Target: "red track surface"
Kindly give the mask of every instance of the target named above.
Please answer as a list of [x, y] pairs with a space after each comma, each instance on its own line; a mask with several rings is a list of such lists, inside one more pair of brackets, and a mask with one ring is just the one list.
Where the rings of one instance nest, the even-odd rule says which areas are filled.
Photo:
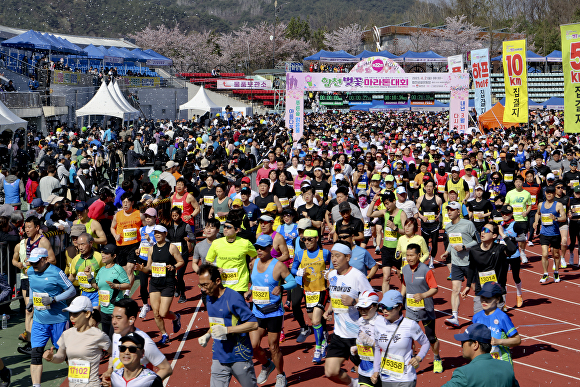
[[[562, 282], [556, 285], [552, 279], [546, 284], [538, 283], [541, 275], [540, 246], [528, 247], [527, 253], [530, 263], [522, 266], [521, 276], [523, 283], [524, 306], [520, 309], [510, 308], [508, 313], [522, 337], [522, 345], [512, 350], [516, 376], [521, 386], [580, 386], [580, 380], [580, 286], [580, 270], [568, 268], [560, 271]], [[200, 300], [196, 275], [189, 270], [186, 278], [188, 303], [183, 304], [173, 303], [171, 310], [181, 312], [183, 328], [180, 333], [171, 335], [171, 344], [161, 348], [174, 368], [174, 374], [165, 382], [169, 386], [210, 386], [211, 342], [206, 349], [198, 345], [197, 338], [207, 331], [207, 315]], [[434, 297], [437, 316], [436, 332], [441, 342], [441, 354], [445, 371], [441, 374], [432, 374], [433, 353], [429, 352], [418, 370], [418, 386], [440, 386], [450, 379], [454, 369], [464, 364], [459, 344], [454, 340], [453, 335], [464, 329], [471, 321], [473, 305], [471, 296], [460, 305], [459, 314], [462, 325], [460, 329], [449, 328], [443, 323], [450, 311], [451, 282], [446, 280], [448, 269], [442, 265], [437, 265], [434, 271], [439, 287], [439, 293]], [[335, 384], [324, 377], [324, 365], [311, 364], [314, 342], [314, 335], [309, 336], [305, 343], [299, 344], [295, 342], [299, 328], [291, 313], [287, 311], [285, 323], [286, 340], [281, 346], [285, 361], [285, 371], [290, 385], [315, 386]], [[136, 325], [148, 333], [156, 341], [160, 338], [150, 311], [145, 320], [139, 320]], [[508, 273], [507, 298], [509, 307], [515, 305], [515, 288], [512, 276]], [[379, 271], [371, 283], [375, 288], [380, 289], [381, 275]], [[276, 379], [274, 371], [264, 386], [273, 387]], [[401, 282], [394, 276], [392, 283], [396, 289]], [[353, 363], [347, 362], [344, 367], [349, 370]], [[267, 342], [264, 338], [262, 347], [267, 348]], [[171, 324], [167, 321], [167, 329], [171, 332]], [[234, 386], [238, 383], [233, 379], [230, 385]], [[262, 369], [257, 364], [256, 373]], [[440, 252], [444, 248], [440, 242]]]

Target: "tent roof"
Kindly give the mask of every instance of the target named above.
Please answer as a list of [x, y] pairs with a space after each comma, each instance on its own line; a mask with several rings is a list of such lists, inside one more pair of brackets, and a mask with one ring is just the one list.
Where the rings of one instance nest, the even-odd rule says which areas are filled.
[[544, 102], [543, 104], [546, 108], [547, 109], [559, 109], [564, 107], [564, 98], [555, 97], [551, 97], [551, 98]]
[[27, 121], [23, 120], [11, 111], [0, 101], [0, 131], [3, 131], [7, 129], [15, 130], [23, 127], [27, 127]]
[[29, 30], [19, 35], [3, 41], [0, 45], [7, 47], [29, 50], [48, 51], [52, 49], [52, 44], [41, 34], [33, 30]]
[[555, 50], [546, 56], [546, 60], [549, 62], [562, 62], [562, 52], [557, 50]]
[[348, 53], [343, 50], [337, 51], [331, 52], [333, 51], [320, 50], [319, 52], [311, 56], [304, 58], [304, 60], [313, 61], [313, 60], [320, 61], [329, 61], [338, 62], [342, 61], [347, 62], [358, 61], [358, 58]]
[[437, 62], [446, 61], [447, 58], [436, 53], [432, 51], [427, 51], [422, 53], [418, 53], [413, 51], [407, 51], [407, 52], [398, 57], [395, 61], [416, 62]]
[[146, 54], [151, 56], [152, 58], [148, 59], [146, 63], [148, 67], [149, 66], [169, 66], [173, 64], [172, 60], [156, 52], [151, 49], [146, 49], [148, 50], [142, 51]]
[[84, 51], [87, 55], [89, 59], [103, 59], [105, 55], [105, 52], [99, 47], [95, 46], [91, 44], [84, 48]]
[[137, 113], [137, 115], [139, 115], [139, 111], [130, 105], [129, 103], [123, 95], [118, 85], [117, 81], [116, 80], [113, 84], [113, 89], [119, 98], [122, 104], [122, 106], [127, 108], [130, 114], [131, 113]]
[[363, 59], [375, 56], [385, 57], [391, 59], [399, 58], [397, 56], [393, 54], [386, 50], [385, 50], [378, 52], [372, 52], [367, 50], [363, 50], [360, 54], [356, 55], [357, 58], [362, 60]]
[[221, 112], [221, 107], [213, 102], [208, 96], [205, 91], [205, 87], [200, 87], [196, 94], [191, 100], [184, 104], [180, 105], [180, 110], [196, 110], [205, 112], [212, 111], [212, 109], [220, 109]]
[[[544, 62], [546, 61], [546, 57], [540, 55], [535, 53], [530, 50], [527, 50], [526, 53], [527, 62]], [[491, 61], [501, 61], [502, 59], [502, 55], [501, 55], [491, 58]]]
[[91, 100], [84, 106], [76, 111], [76, 116], [101, 115], [124, 118], [126, 112], [115, 100], [111, 95], [108, 89], [106, 82], [103, 81], [100, 88]]
[[498, 102], [489, 110], [478, 117], [480, 128], [487, 128], [485, 129], [496, 128], [502, 126], [521, 126], [517, 123], [503, 123], [504, 106]]
[[[115, 101], [126, 113], [131, 114], [137, 113], [137, 110], [130, 106], [129, 106], [127, 102], [117, 94], [117, 92], [115, 88], [115, 82], [110, 82], [108, 86], [108, 90], [111, 96]], [[124, 104], [127, 103], [127, 105]]]

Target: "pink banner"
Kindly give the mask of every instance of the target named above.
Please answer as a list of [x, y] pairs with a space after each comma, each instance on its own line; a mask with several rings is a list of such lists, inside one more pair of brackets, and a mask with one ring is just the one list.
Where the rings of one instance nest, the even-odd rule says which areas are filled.
[[450, 82], [450, 102], [449, 125], [449, 130], [461, 133], [465, 133], [469, 125], [468, 120], [469, 110], [468, 112], [469, 89], [469, 73], [453, 73]]
[[286, 127], [291, 130], [293, 140], [297, 143], [303, 135], [303, 121], [304, 115], [303, 111], [304, 101], [304, 77], [297, 76], [303, 73], [286, 73], [286, 113], [285, 117]]

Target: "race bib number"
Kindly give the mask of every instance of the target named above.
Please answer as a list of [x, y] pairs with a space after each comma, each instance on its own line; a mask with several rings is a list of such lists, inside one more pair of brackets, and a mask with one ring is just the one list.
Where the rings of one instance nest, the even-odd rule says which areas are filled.
[[425, 211], [424, 216], [427, 217], [427, 223], [431, 223], [435, 222], [436, 216], [437, 215], [433, 212], [426, 212]]
[[288, 246], [289, 255], [290, 259], [293, 259], [295, 256], [295, 252], [293, 247], [292, 246]]
[[364, 227], [364, 231], [366, 231], [370, 230], [370, 224], [369, 222], [365, 222]]
[[320, 296], [320, 292], [305, 292], [306, 301], [306, 305], [308, 308], [312, 308], [319, 304]]
[[449, 236], [449, 243], [453, 245], [463, 245], [462, 234], [460, 233], [450, 233]]
[[213, 204], [213, 199], [215, 199], [211, 196], [204, 196], [203, 200], [204, 204], [204, 205], [208, 206], [212, 206]]
[[315, 194], [321, 196], [319, 197], [323, 198], [323, 190], [317, 190], [316, 189]]
[[447, 214], [446, 211], [443, 216], [443, 223], [446, 224], [451, 222], [451, 220]]
[[416, 189], [416, 184], [414, 180], [411, 180], [409, 183], [410, 188], [414, 189], [415, 187]]
[[484, 214], [484, 212], [478, 212], [480, 211], [472, 213], [474, 214], [474, 221], [478, 222], [482, 222], [485, 221]]
[[360, 190], [366, 190], [367, 188], [367, 183], [365, 182], [359, 182], [357, 185], [357, 189]]
[[348, 307], [343, 304], [341, 298], [339, 297], [331, 297], [331, 303], [335, 314], [347, 313], [348, 309]]
[[179, 252], [182, 253], [182, 243], [180, 242], [175, 242], [171, 243], [172, 245], [176, 246]]
[[507, 182], [512, 182], [513, 180], [513, 174], [505, 174], [504, 179]]
[[492, 199], [496, 197], [498, 193], [494, 190], [492, 190], [494, 189], [490, 190], [490, 199]]
[[289, 204], [289, 199], [287, 198], [279, 198], [281, 206], [284, 208], [289, 207], [290, 203]]
[[387, 241], [397, 241], [398, 237], [398, 235], [397, 231], [394, 231], [389, 228], [390, 227], [385, 227], [384, 240]]
[[268, 287], [254, 286], [253, 286], [252, 290], [252, 294], [253, 302], [257, 305], [265, 305], [270, 303], [270, 296], [269, 289]]
[[479, 273], [479, 281], [481, 286], [488, 282], [497, 282], [497, 278], [496, 274], [494, 270], [490, 270], [492, 271], [480, 272]]
[[501, 217], [495, 217], [494, 216], [493, 221], [496, 223], [501, 224], [499, 223], [503, 222], [503, 218]]
[[[223, 318], [213, 317], [209, 317], [210, 330], [213, 326], [225, 326], [224, 320]], [[212, 332], [212, 338], [215, 340], [227, 340], [227, 335], [223, 335], [215, 336]]]
[[150, 246], [141, 244], [143, 245], [140, 246], [140, 256], [147, 257], [149, 252]]
[[388, 354], [382, 358], [381, 365], [381, 373], [389, 376], [394, 379], [398, 379], [402, 378], [404, 373], [405, 368], [404, 357], [397, 355], [392, 355]]
[[547, 226], [549, 226], [553, 224], [553, 220], [550, 214], [547, 215], [543, 215], [542, 213], [541, 218], [542, 225]]
[[575, 216], [580, 216], [580, 205], [572, 205], [571, 208], [574, 217]]
[[50, 309], [50, 306], [47, 306], [43, 305], [42, 301], [42, 297], [48, 297], [48, 293], [44, 293], [34, 292], [33, 295], [33, 305], [35, 309], [41, 311]]
[[531, 195], [531, 198], [532, 204], [536, 204], [537, 200], [537, 196], [535, 195]]
[[437, 185], [438, 192], [440, 193], [444, 193], [445, 191], [445, 185]]
[[407, 306], [409, 309], [416, 310], [423, 309], [425, 308], [425, 304], [424, 299], [417, 301], [413, 298], [414, 294], [407, 294], [406, 297], [407, 302]]
[[98, 293], [99, 301], [99, 305], [102, 307], [108, 307], [110, 304], [110, 291], [106, 290], [99, 290]]
[[165, 263], [153, 262], [152, 265], [152, 277], [156, 278], [161, 277], [165, 277], [166, 275], [166, 265]]
[[499, 350], [499, 347], [495, 346], [493, 346], [491, 351], [490, 354], [492, 357], [493, 358], [497, 360], [501, 360], [501, 354]]
[[360, 344], [357, 344], [357, 348], [358, 354], [360, 359], [366, 361], [374, 361], [374, 350], [373, 346], [368, 346]]
[[224, 285], [233, 285], [237, 284], [239, 280], [238, 277], [238, 269], [236, 268], [231, 268], [229, 269], [223, 269], [221, 274], [221, 278]]
[[88, 276], [83, 272], [77, 274], [77, 280], [79, 284], [79, 287], [81, 287], [85, 289], [89, 289], [92, 288], [91, 284], [89, 283]]
[[519, 205], [514, 205], [513, 207], [513, 211], [514, 215], [520, 215], [522, 214], [524, 210], [523, 211], [523, 206]]
[[552, 173], [556, 176], [554, 177], [558, 178], [560, 174], [560, 170], [552, 170]]
[[572, 185], [573, 188], [580, 185], [580, 180], [572, 180], [569, 182], [573, 184]]
[[183, 212], [184, 207], [183, 202], [175, 202], [177, 203], [173, 203], [173, 207], [177, 207], [178, 208]]
[[227, 217], [216, 217], [217, 220], [222, 224], [224, 224], [227, 219]]
[[137, 239], [138, 232], [137, 228], [127, 228], [129, 229], [124, 229], [123, 234], [123, 239], [125, 242], [129, 241], [133, 241]]
[[68, 377], [69, 383], [74, 384], [88, 384], [90, 376], [90, 362], [86, 360], [69, 360]]
[[295, 196], [297, 196], [301, 195], [302, 191], [301, 193], [301, 189], [295, 189]]

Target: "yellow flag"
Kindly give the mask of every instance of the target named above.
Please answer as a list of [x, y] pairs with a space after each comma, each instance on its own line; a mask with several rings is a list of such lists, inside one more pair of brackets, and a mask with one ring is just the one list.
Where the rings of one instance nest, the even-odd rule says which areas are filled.
[[526, 40], [516, 40], [514, 41], [504, 41], [502, 59], [504, 74], [504, 79], [506, 98], [503, 121], [507, 123], [528, 123], [528, 102], [527, 73]]
[[564, 122], [564, 131], [567, 133], [580, 133], [580, 24], [561, 25], [562, 60], [564, 81], [564, 117], [566, 118]]

